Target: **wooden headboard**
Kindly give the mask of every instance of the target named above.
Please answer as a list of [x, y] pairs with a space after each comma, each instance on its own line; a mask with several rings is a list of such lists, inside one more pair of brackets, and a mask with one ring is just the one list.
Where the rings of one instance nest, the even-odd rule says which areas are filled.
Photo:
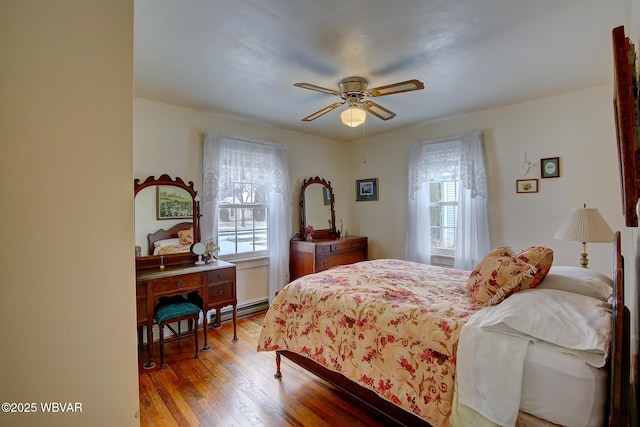
[[636, 128], [636, 119], [638, 114], [636, 110], [637, 90], [637, 81], [635, 81], [635, 49], [633, 43], [625, 36], [624, 27], [620, 26], [612, 30], [614, 66], [614, 110], [616, 126], [618, 155], [620, 171], [623, 213], [626, 227], [638, 227], [638, 218], [636, 212], [636, 205], [638, 201], [640, 178], [637, 135]]
[[187, 230], [193, 227], [193, 224], [190, 222], [183, 222], [175, 225], [167, 230], [161, 229], [155, 232], [148, 235], [149, 251], [149, 255], [153, 255], [154, 249], [154, 244], [156, 241], [178, 237], [178, 232], [182, 230]]
[[610, 358], [610, 381], [609, 414], [608, 427], [629, 426], [631, 413], [630, 390], [630, 364], [631, 360], [630, 349], [630, 312], [624, 304], [624, 261], [621, 250], [621, 232], [617, 230], [614, 234], [614, 260], [613, 316], [613, 328]]

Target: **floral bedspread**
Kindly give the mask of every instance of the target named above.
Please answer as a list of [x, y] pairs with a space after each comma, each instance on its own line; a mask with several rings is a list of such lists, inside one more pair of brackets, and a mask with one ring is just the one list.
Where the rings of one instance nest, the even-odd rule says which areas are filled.
[[397, 405], [425, 419], [434, 426], [448, 426], [454, 390], [457, 348], [460, 331], [467, 318], [481, 307], [472, 303], [466, 291], [469, 272], [426, 265], [400, 260], [382, 259], [341, 266], [295, 280], [279, 292], [268, 312], [258, 342], [258, 351], [289, 350], [307, 357], [347, 377]]
[[163, 255], [181, 253], [185, 253], [190, 252], [191, 245], [171, 245], [169, 246], [165, 246], [160, 248], [156, 255]]

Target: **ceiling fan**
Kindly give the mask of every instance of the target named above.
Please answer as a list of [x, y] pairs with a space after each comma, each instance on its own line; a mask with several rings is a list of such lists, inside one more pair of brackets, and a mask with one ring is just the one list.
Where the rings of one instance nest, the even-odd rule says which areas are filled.
[[414, 79], [369, 89], [367, 89], [368, 82], [365, 78], [355, 76], [342, 79], [339, 84], [339, 90], [330, 89], [308, 83], [295, 83], [294, 86], [329, 94], [339, 96], [342, 100], [326, 107], [302, 119], [302, 121], [311, 121], [329, 112], [338, 107], [347, 103], [348, 107], [341, 115], [342, 122], [348, 126], [355, 127], [363, 123], [366, 118], [366, 111], [383, 120], [389, 120], [396, 116], [395, 113], [370, 100], [363, 100], [367, 97], [377, 97], [411, 91], [424, 89], [424, 85], [421, 81]]

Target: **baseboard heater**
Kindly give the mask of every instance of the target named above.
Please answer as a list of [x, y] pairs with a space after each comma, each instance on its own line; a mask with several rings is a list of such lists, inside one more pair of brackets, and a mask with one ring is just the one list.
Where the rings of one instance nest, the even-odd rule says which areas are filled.
[[[237, 311], [237, 318], [239, 319], [251, 316], [259, 313], [266, 312], [269, 306], [269, 302], [268, 299], [264, 299], [238, 305], [236, 309]], [[233, 311], [232, 307], [226, 307], [221, 310], [221, 322], [222, 324], [230, 322], [233, 320]], [[216, 320], [216, 313], [213, 309], [210, 313], [210, 324], [218, 323]]]

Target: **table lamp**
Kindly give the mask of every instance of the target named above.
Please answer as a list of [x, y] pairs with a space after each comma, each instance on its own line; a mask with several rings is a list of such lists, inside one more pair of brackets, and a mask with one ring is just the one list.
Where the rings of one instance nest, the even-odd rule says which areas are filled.
[[613, 242], [613, 232], [598, 210], [594, 208], [586, 208], [586, 203], [583, 208], [574, 208], [559, 227], [554, 236], [555, 239], [562, 240], [582, 242], [583, 246], [583, 250], [581, 254], [580, 265], [585, 268], [588, 268], [588, 261], [586, 245], [588, 242], [599, 243], [608, 243]]

